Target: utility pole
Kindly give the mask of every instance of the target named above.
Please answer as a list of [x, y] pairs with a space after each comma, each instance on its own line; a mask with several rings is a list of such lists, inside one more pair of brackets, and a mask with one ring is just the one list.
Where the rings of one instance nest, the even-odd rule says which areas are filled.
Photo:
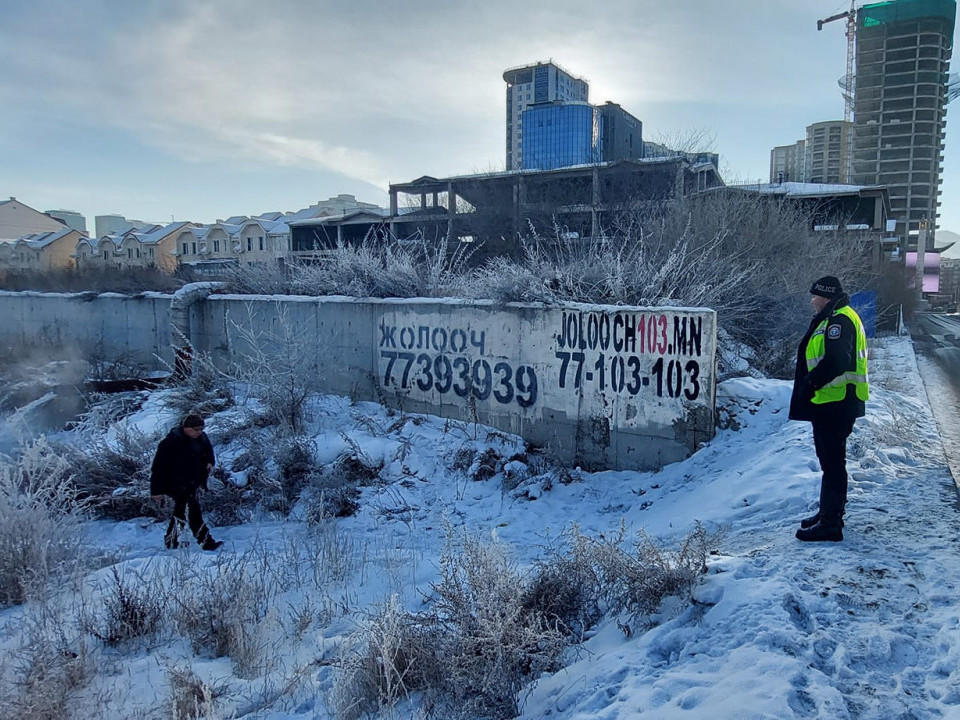
[[926, 217], [920, 219], [917, 246], [916, 275], [917, 301], [921, 302], [923, 298], [923, 286], [925, 255], [928, 227], [928, 218]]

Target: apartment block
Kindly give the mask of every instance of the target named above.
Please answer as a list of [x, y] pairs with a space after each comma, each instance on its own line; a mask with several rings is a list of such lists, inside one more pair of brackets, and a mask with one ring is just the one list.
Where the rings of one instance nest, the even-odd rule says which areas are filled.
[[898, 220], [897, 234], [903, 237], [916, 236], [923, 224], [934, 228], [938, 214], [946, 113], [948, 75], [956, 13], [955, 0], [891, 0], [862, 6], [857, 14], [856, 76], [854, 122], [853, 181], [863, 185], [884, 185], [889, 188], [892, 216]]

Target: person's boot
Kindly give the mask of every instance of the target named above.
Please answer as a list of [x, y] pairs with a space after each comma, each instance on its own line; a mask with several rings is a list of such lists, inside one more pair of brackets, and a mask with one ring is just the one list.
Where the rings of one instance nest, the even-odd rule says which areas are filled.
[[[819, 510], [815, 515], [805, 518], [800, 521], [800, 527], [804, 529], [810, 528], [820, 522], [821, 516]], [[844, 527], [844, 523], [842, 518], [839, 523], [839, 527], [842, 529]]]
[[808, 528], [802, 528], [796, 531], [796, 539], [807, 542], [838, 542], [843, 540], [842, 528], [838, 525], [825, 525], [821, 522], [818, 523]]
[[196, 538], [199, 545], [202, 550], [210, 551], [214, 551], [218, 549], [223, 545], [223, 541], [218, 541], [214, 539], [210, 533], [208, 526], [204, 523], [196, 534]]

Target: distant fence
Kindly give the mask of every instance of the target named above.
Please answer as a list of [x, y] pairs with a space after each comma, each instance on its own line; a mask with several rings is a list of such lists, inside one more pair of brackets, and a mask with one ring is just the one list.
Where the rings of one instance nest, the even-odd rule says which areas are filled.
[[178, 306], [177, 332], [171, 330], [171, 296], [150, 293], [139, 296], [0, 293], [0, 345], [21, 349], [46, 345], [90, 357], [118, 360], [147, 369], [173, 367], [174, 345], [187, 339], [195, 351], [207, 353], [222, 367], [252, 354], [250, 344], [274, 346], [293, 340], [296, 354], [313, 369], [317, 390], [381, 402], [410, 411], [487, 424], [519, 435], [565, 461], [593, 468], [654, 468], [687, 456], [714, 434], [716, 318], [713, 310], [582, 305], [550, 306], [453, 300], [319, 298], [201, 294]]

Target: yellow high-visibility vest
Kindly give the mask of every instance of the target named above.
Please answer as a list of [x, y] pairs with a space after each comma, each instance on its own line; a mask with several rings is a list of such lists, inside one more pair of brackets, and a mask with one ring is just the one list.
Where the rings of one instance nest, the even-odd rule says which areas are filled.
[[856, 369], [842, 373], [826, 385], [815, 392], [812, 402], [817, 405], [844, 400], [847, 385], [854, 385], [858, 399], [866, 402], [869, 397], [867, 362], [867, 346], [865, 333], [862, 322], [856, 312], [849, 305], [838, 309], [820, 323], [812, 335], [806, 347], [806, 360], [808, 372], [813, 370], [825, 357], [825, 335], [832, 319], [841, 313], [852, 321], [856, 331], [856, 350], [857, 354]]

